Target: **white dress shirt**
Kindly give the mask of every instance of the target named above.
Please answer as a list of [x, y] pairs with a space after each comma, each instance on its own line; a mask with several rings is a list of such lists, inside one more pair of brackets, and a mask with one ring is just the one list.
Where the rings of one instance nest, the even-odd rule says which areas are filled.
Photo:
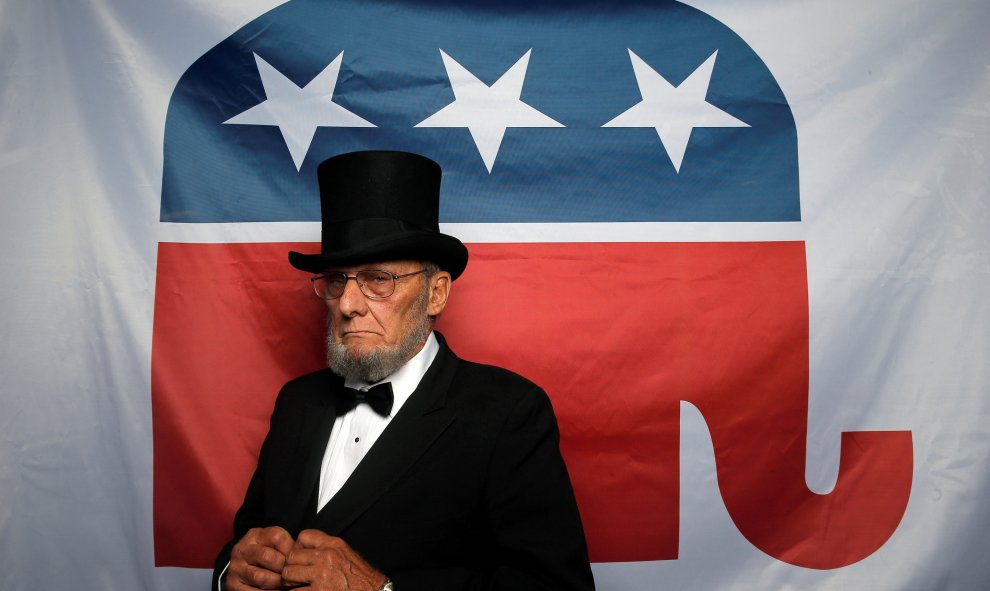
[[373, 384], [349, 379], [345, 380], [345, 386], [364, 391], [379, 383], [390, 382], [394, 398], [391, 414], [385, 417], [380, 416], [367, 404], [359, 404], [352, 410], [336, 418], [323, 458], [321, 468], [317, 511], [321, 510], [341, 488], [418, 385], [438, 353], [439, 346], [435, 335], [431, 332], [423, 348], [411, 359], [393, 374]]

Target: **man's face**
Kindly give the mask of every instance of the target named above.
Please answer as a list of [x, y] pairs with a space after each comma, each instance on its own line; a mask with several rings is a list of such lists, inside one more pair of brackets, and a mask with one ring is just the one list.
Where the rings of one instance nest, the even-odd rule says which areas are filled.
[[[354, 279], [347, 282], [343, 293], [339, 298], [325, 301], [328, 308], [328, 363], [335, 372], [344, 376], [373, 382], [385, 377], [400, 367], [421, 349], [431, 328], [430, 316], [436, 316], [445, 306], [450, 284], [450, 275], [442, 271], [428, 278], [424, 273], [396, 280], [395, 290], [392, 295], [382, 299], [372, 299], [364, 295]], [[329, 269], [351, 275], [362, 270], [385, 270], [397, 275], [416, 272], [424, 267], [419, 261], [394, 261]]]

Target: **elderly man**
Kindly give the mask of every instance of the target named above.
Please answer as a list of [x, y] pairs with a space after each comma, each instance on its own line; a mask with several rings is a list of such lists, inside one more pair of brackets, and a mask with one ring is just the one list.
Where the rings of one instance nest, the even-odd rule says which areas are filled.
[[279, 394], [255, 472], [234, 522], [234, 538], [219, 552], [213, 586], [231, 591], [301, 587], [317, 590], [398, 591], [462, 589], [553, 589], [582, 590], [594, 588], [581, 524], [566, 468], [558, 450], [558, 428], [547, 395], [534, 384], [506, 370], [458, 359], [432, 325], [447, 303], [453, 282], [466, 268], [468, 253], [462, 242], [438, 231], [440, 167], [428, 158], [403, 152], [359, 152], [332, 157], [318, 167], [323, 223], [321, 254], [289, 253], [292, 266], [315, 273], [314, 290], [327, 303], [327, 369], [288, 382]]

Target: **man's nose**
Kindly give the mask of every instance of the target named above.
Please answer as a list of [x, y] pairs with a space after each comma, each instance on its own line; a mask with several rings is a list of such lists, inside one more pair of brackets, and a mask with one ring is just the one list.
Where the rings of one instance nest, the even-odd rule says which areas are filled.
[[363, 315], [367, 310], [367, 298], [362, 292], [357, 282], [357, 278], [349, 277], [345, 284], [343, 293], [337, 300], [341, 314], [346, 317], [352, 317], [358, 315]]

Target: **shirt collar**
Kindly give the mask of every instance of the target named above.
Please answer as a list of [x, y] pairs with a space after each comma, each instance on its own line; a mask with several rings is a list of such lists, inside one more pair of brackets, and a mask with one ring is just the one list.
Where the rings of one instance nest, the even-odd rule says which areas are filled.
[[373, 384], [360, 380], [346, 379], [344, 385], [350, 388], [365, 390], [376, 384], [387, 382], [391, 383], [394, 399], [391, 416], [395, 416], [401, 407], [414, 391], [433, 362], [439, 351], [439, 344], [435, 335], [431, 330], [422, 349], [412, 358], [392, 374]]

